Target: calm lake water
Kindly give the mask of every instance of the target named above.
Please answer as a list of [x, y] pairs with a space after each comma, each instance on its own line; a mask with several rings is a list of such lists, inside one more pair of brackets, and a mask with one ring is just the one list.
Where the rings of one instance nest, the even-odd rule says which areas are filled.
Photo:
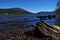
[[[37, 22], [41, 21], [41, 19], [37, 18], [37, 16], [42, 16], [46, 15], [44, 16], [51, 15], [55, 15], [55, 13], [40, 13], [38, 14], [0, 14], [0, 27], [7, 27], [13, 25], [36, 25]], [[49, 19], [47, 18], [42, 20], [44, 21], [45, 21], [51, 24], [56, 24], [56, 18]]]

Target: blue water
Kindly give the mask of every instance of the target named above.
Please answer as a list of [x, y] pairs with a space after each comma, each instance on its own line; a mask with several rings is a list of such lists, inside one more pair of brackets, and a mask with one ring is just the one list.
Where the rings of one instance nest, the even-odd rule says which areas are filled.
[[[36, 17], [38, 16], [42, 16], [46, 15], [44, 16], [51, 15], [55, 15], [55, 13], [40, 13], [38, 14], [0, 14], [0, 27], [6, 27], [14, 25], [36, 25], [37, 22], [42, 21], [38, 18]], [[51, 24], [55, 24], [56, 19], [54, 18], [50, 19], [43, 20]]]

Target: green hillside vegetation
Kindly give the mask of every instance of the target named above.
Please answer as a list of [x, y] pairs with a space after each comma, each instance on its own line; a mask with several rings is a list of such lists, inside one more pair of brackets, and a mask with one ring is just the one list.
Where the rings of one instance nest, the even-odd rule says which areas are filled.
[[7, 9], [0, 9], [0, 13], [5, 14], [13, 14], [17, 13], [18, 15], [18, 13], [23, 14], [30, 14], [32, 12], [29, 12], [21, 8], [9, 8]]

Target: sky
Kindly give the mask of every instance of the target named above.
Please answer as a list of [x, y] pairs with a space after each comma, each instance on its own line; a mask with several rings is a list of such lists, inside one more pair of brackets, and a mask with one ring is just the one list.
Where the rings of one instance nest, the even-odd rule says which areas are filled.
[[22, 8], [26, 10], [34, 13], [42, 11], [54, 11], [56, 9], [56, 5], [58, 0], [0, 0], [0, 8], [14, 8], [14, 7], [18, 8]]

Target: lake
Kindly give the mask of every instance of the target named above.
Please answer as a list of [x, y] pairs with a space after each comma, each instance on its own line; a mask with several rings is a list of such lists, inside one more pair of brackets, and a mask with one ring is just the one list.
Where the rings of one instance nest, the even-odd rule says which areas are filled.
[[[41, 21], [41, 19], [37, 18], [37, 16], [44, 16], [51, 15], [55, 15], [55, 13], [39, 13], [37, 14], [0, 14], [0, 27], [8, 27], [12, 25], [36, 25], [37, 22]], [[52, 19], [45, 18], [47, 19], [43, 19], [43, 21], [47, 21], [45, 22], [52, 24], [56, 24], [56, 18], [50, 18]]]

